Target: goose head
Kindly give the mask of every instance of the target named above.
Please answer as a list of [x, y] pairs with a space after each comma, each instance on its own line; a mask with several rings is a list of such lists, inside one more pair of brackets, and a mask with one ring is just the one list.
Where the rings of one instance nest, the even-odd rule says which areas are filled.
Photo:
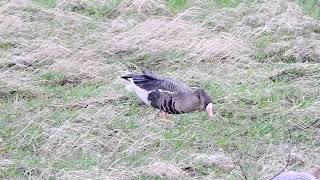
[[204, 90], [200, 89], [196, 90], [195, 92], [198, 97], [200, 101], [200, 110], [206, 110], [208, 114], [208, 117], [211, 118], [212, 118], [214, 113], [213, 112], [213, 108], [212, 99]]

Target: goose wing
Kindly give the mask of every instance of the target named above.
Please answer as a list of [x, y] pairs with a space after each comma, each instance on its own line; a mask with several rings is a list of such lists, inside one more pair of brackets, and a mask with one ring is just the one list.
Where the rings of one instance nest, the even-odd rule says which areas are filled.
[[153, 74], [148, 71], [145, 71], [144, 74], [140, 75], [133, 75], [133, 74], [125, 76], [122, 76], [122, 78], [127, 80], [130, 81], [132, 80], [134, 84], [147, 91], [151, 91], [160, 89], [165, 91], [174, 92], [190, 92], [192, 91], [190, 87], [188, 87], [185, 83], [169, 78], [165, 77], [161, 77]]
[[171, 114], [178, 114], [190, 112], [195, 111], [200, 109], [200, 101], [198, 97], [192, 92], [178, 92], [180, 93], [175, 92], [171, 92], [159, 90], [155, 90], [155, 91], [150, 92], [148, 96], [148, 100], [153, 107], [159, 109], [164, 112], [167, 112]]

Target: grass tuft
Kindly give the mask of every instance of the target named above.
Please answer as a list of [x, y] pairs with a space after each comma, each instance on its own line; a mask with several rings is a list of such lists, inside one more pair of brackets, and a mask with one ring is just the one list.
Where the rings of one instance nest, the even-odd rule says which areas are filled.
[[320, 5], [318, 0], [298, 0], [297, 2], [301, 5], [306, 12], [312, 16], [317, 17], [315, 18], [320, 18]]
[[15, 44], [11, 42], [3, 42], [5, 43], [0, 43], [0, 49], [5, 50], [7, 50], [11, 48], [15, 47]]
[[84, 5], [80, 5], [72, 7], [71, 11], [74, 12], [76, 12], [87, 16], [92, 17], [99, 20], [104, 20], [108, 18], [114, 18], [116, 17], [118, 13], [115, 11], [115, 7], [116, 7], [123, 1], [116, 0], [112, 0], [114, 1], [107, 2], [103, 5], [99, 7], [87, 7]]
[[187, 0], [166, 0], [166, 4], [171, 11], [176, 12], [181, 11], [185, 9], [189, 6], [189, 1]]
[[31, 0], [41, 6], [42, 6], [46, 8], [55, 8], [57, 4], [57, 0]]

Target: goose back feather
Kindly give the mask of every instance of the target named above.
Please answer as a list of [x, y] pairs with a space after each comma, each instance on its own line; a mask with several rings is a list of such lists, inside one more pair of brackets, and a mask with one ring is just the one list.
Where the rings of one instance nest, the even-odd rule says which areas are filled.
[[189, 87], [184, 83], [170, 78], [158, 76], [150, 73], [151, 72], [144, 72], [146, 73], [141, 75], [137, 75], [131, 74], [126, 76], [122, 76], [122, 78], [128, 80], [128, 81], [132, 80], [135, 85], [147, 91], [151, 91], [159, 89], [172, 92], [188, 92], [192, 91], [190, 87]]

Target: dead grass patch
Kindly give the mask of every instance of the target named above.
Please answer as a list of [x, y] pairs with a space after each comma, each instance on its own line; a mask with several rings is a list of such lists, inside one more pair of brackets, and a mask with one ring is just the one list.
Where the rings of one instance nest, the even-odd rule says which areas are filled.
[[42, 42], [39, 42], [39, 43], [38, 47], [34, 47], [35, 51], [31, 52], [24, 53], [20, 55], [20, 58], [17, 58], [17, 63], [18, 65], [27, 66], [37, 66], [50, 65], [57, 61], [56, 59], [63, 59], [68, 57], [71, 53], [69, 49], [63, 46], [52, 41], [46, 41]]
[[170, 163], [166, 162], [157, 161], [157, 162], [152, 163], [146, 168], [145, 173], [152, 177], [156, 177], [155, 176], [172, 179], [182, 178], [185, 177], [186, 179], [186, 174], [179, 168]]
[[195, 155], [194, 162], [195, 163], [204, 166], [215, 166], [224, 171], [225, 172], [231, 172], [234, 168], [235, 167], [234, 163], [232, 159], [223, 154], [215, 154], [211, 155], [203, 154], [197, 154], [199, 155]]
[[1, 99], [3, 100], [17, 96], [17, 97], [26, 98], [30, 98], [35, 97], [43, 93], [41, 91], [39, 88], [35, 87], [32, 81], [33, 80], [33, 76], [29, 74], [9, 71], [5, 71], [0, 73], [1, 80], [0, 81], [1, 91], [0, 89]]
[[290, 41], [282, 41], [274, 43], [269, 44], [266, 48], [266, 49], [262, 51], [262, 55], [266, 62], [267, 61], [273, 61], [277, 62], [278, 61], [286, 63], [297, 63], [301, 62], [304, 63], [308, 62], [313, 63], [317, 63], [320, 56], [319, 52], [318, 51], [319, 43], [317, 40], [313, 39], [308, 39], [300, 37], [297, 38]]
[[51, 66], [50, 65], [50, 70], [57, 73], [62, 73], [67, 76], [71, 76], [82, 77], [82, 79], [95, 79], [98, 81], [103, 81], [104, 77], [107, 75], [109, 67], [105, 64], [103, 63], [102, 59], [99, 55], [94, 52], [90, 51], [80, 51], [68, 58], [68, 64], [65, 64], [65, 60], [63, 59], [60, 60], [55, 63]]
[[[136, 51], [140, 54], [158, 54], [175, 51], [175, 52], [185, 54], [191, 63], [192, 62], [197, 63], [203, 61], [230, 61], [239, 60], [240, 58], [245, 58], [244, 55], [250, 51], [250, 48], [246, 46], [245, 42], [241, 42], [230, 34], [222, 34], [215, 36], [208, 36], [204, 34], [208, 31], [200, 24], [194, 25], [187, 21], [178, 18], [173, 20], [165, 19], [154, 19], [145, 21], [135, 26], [132, 30], [125, 32], [114, 38], [112, 45], [113, 51], [116, 55], [119, 52], [125, 52]], [[198, 36], [198, 39], [193, 38]]]
[[320, 78], [318, 74], [319, 74], [320, 70], [319, 68], [312, 68], [296, 67], [298, 68], [293, 68], [284, 70], [269, 78], [273, 81], [292, 82], [301, 80], [314, 79], [318, 79]]

